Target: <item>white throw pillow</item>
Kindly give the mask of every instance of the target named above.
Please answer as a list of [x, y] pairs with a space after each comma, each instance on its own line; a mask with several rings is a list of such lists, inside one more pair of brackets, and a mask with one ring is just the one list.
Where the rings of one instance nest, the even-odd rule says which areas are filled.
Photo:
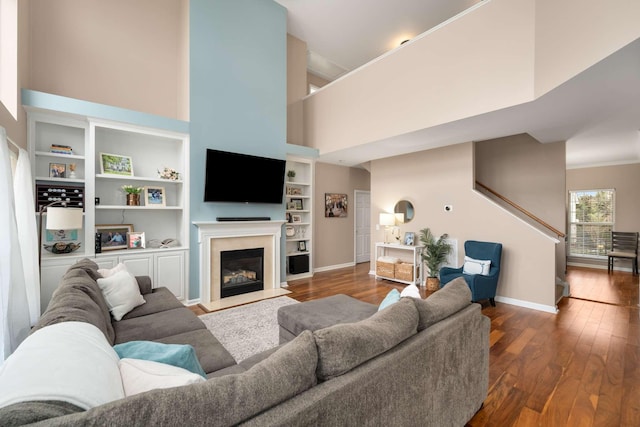
[[206, 381], [203, 377], [199, 375], [182, 368], [154, 361], [125, 358], [120, 360], [119, 366], [125, 395], [129, 396], [155, 389], [175, 387], [197, 383]]
[[401, 297], [409, 297], [421, 299], [421, 297], [420, 292], [418, 288], [415, 284], [412, 284], [407, 286], [403, 289], [401, 293]]
[[491, 262], [490, 260], [478, 260], [465, 256], [465, 262], [463, 268], [463, 274], [473, 275], [478, 274], [484, 275], [488, 275], [490, 270]]
[[377, 261], [394, 264], [399, 262], [400, 261], [399, 258], [390, 256], [381, 256], [377, 258]]
[[111, 276], [121, 271], [128, 271], [126, 267], [123, 263], [119, 263], [114, 267], [110, 269], [98, 269], [98, 273], [104, 278], [110, 277]]
[[54, 324], [38, 330], [26, 338], [16, 350], [4, 363], [0, 369], [0, 408], [14, 403], [41, 400], [65, 401], [86, 410], [125, 397], [118, 367], [119, 357], [101, 331], [94, 325], [88, 323], [71, 321]]
[[101, 290], [109, 308], [115, 320], [118, 321], [126, 314], [134, 308], [146, 302], [140, 293], [139, 287], [135, 278], [132, 274], [127, 271], [120, 271], [108, 277], [97, 279], [97, 282]]

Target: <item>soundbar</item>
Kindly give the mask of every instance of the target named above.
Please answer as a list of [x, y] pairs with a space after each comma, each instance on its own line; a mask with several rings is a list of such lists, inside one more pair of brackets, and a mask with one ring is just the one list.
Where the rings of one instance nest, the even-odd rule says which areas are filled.
[[216, 220], [222, 222], [244, 221], [268, 221], [272, 219], [269, 217], [217, 217]]

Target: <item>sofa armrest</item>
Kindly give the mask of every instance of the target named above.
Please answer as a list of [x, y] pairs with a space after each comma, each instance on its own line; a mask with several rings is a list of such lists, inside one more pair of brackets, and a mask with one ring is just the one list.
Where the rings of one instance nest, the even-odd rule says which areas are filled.
[[140, 290], [140, 293], [143, 295], [148, 294], [152, 292], [152, 285], [151, 278], [148, 276], [135, 276], [136, 279]]

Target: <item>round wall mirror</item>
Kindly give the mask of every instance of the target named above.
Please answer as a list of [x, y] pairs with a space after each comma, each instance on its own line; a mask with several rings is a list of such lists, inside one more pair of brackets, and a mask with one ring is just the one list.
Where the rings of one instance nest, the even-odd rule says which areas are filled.
[[394, 208], [394, 213], [402, 213], [404, 216], [404, 223], [410, 222], [414, 217], [414, 208], [411, 202], [405, 200], [401, 200], [397, 202]]

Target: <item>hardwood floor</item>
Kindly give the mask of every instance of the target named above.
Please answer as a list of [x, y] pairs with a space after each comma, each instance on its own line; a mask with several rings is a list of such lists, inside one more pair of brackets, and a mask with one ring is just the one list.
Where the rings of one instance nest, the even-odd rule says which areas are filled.
[[[559, 303], [559, 314], [551, 314], [500, 303], [495, 307], [483, 303], [483, 314], [491, 318], [489, 392], [483, 408], [468, 422], [469, 426], [640, 426], [640, 314], [637, 291], [638, 277], [627, 273], [617, 273], [611, 278], [606, 271], [572, 268], [567, 275], [573, 289], [581, 281], [593, 287], [629, 288], [627, 296], [618, 305], [594, 302], [583, 299], [565, 298]], [[377, 281], [369, 274], [369, 263], [354, 267], [315, 274], [313, 278], [290, 282], [290, 297], [303, 301], [343, 293], [370, 303], [379, 303], [392, 288], [402, 289], [404, 285], [382, 280]], [[427, 293], [421, 288], [423, 298]]]
[[640, 276], [634, 276], [629, 272], [625, 272], [615, 271], [608, 275], [605, 270], [594, 272], [594, 269], [575, 267], [571, 267], [568, 274], [567, 280], [570, 284], [572, 297], [594, 301], [627, 306], [636, 306], [640, 303], [639, 298]]

